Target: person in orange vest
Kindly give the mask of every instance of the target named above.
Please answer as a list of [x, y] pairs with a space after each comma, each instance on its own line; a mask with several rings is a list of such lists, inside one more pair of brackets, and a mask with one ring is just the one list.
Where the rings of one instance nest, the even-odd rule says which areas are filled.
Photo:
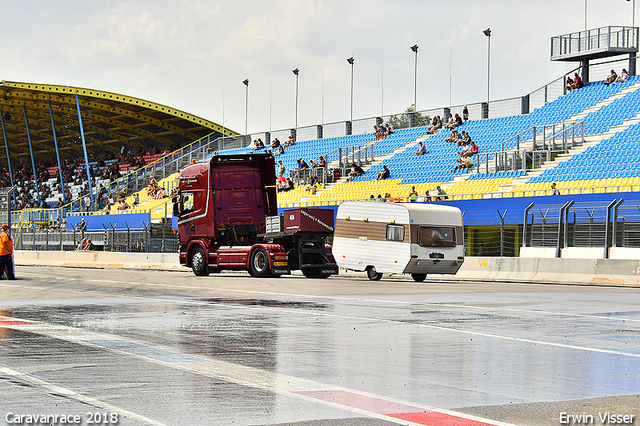
[[13, 241], [8, 233], [9, 227], [6, 223], [1, 226], [2, 231], [0, 234], [0, 279], [3, 279], [2, 275], [3, 275], [6, 269], [7, 276], [9, 280], [17, 280], [14, 274], [13, 257]]

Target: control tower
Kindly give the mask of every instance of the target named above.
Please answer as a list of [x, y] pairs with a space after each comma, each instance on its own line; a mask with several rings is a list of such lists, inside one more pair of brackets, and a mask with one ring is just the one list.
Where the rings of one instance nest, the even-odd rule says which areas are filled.
[[589, 82], [589, 61], [591, 60], [628, 54], [629, 58], [628, 72], [631, 76], [636, 75], [636, 54], [638, 50], [638, 27], [614, 26], [597, 28], [551, 37], [551, 61], [559, 61], [580, 62], [582, 70], [582, 79], [585, 83]]

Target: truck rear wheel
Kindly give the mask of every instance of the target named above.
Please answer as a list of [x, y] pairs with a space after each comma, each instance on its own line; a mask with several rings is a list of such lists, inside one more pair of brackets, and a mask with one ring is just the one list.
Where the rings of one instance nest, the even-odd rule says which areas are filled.
[[377, 272], [374, 266], [368, 266], [366, 270], [368, 278], [373, 281], [379, 281], [382, 277], [383, 274]]
[[204, 251], [201, 247], [197, 247], [192, 251], [191, 258], [191, 264], [193, 272], [197, 276], [208, 276], [209, 272], [207, 263]]
[[411, 275], [415, 282], [423, 282], [426, 278], [426, 274], [411, 274]]
[[261, 248], [258, 248], [252, 252], [250, 260], [250, 274], [255, 277], [263, 278], [269, 276], [269, 259], [267, 254], [265, 250]]

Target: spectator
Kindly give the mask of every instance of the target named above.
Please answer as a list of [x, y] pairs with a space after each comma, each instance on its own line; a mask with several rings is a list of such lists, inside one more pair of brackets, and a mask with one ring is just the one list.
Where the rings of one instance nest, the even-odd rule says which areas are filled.
[[385, 164], [384, 166], [383, 164], [383, 171], [379, 172], [377, 175], [376, 181], [377, 180], [382, 180], [386, 179], [390, 177], [390, 171]]
[[425, 194], [424, 201], [432, 201], [432, 197], [430, 195], [429, 190], [426, 190]]
[[463, 113], [463, 119], [466, 123], [468, 121], [469, 117], [469, 113], [467, 105], [464, 105], [462, 113]]
[[448, 199], [448, 197], [445, 191], [439, 186], [437, 186], [437, 195], [436, 200], [442, 201]]
[[376, 125], [374, 125], [374, 131], [375, 141], [379, 141], [381, 138], [381, 133], [379, 127]]
[[388, 134], [387, 132], [387, 128], [383, 124], [379, 127], [380, 137], [381, 140], [386, 138]]
[[288, 179], [287, 177], [287, 187], [283, 190], [286, 191], [293, 190], [295, 188], [293, 180], [289, 177]]
[[454, 128], [462, 125], [463, 123], [463, 121], [461, 117], [456, 113], [453, 121], [454, 123], [452, 127], [450, 128]]
[[288, 139], [285, 143], [285, 147], [287, 147], [295, 145], [295, 137], [294, 139], [293, 135], [290, 135]]
[[555, 182], [551, 184], [552, 194], [550, 195], [560, 195], [560, 191], [557, 189], [556, 184]]
[[305, 191], [310, 192], [311, 195], [315, 195], [315, 194], [317, 190], [317, 180], [314, 176], [313, 178], [309, 179], [308, 183], [305, 189]]
[[565, 93], [569, 92], [575, 87], [574, 85], [574, 81], [570, 78], [572, 77], [567, 77], [566, 83], [565, 86]]
[[129, 206], [124, 199], [121, 199], [118, 205], [117, 209], [122, 211], [123, 210], [129, 209]]
[[616, 79], [616, 81], [622, 83], [622, 82], [626, 82], [629, 78], [629, 75], [626, 69], [623, 69], [620, 76]]
[[276, 183], [277, 191], [280, 192], [286, 190], [286, 189], [288, 185], [287, 181], [282, 172], [280, 172], [277, 179]]
[[83, 232], [86, 231], [87, 227], [87, 225], [84, 218], [82, 218], [80, 223], [79, 221], [76, 227], [79, 232]]
[[470, 147], [469, 151], [467, 155], [469, 156], [473, 156], [478, 154], [479, 150], [479, 148], [477, 144], [476, 144], [472, 139], [470, 143]]
[[408, 196], [409, 203], [410, 202], [416, 202], [418, 197], [418, 194], [415, 188], [413, 185], [410, 193]]
[[134, 209], [138, 207], [140, 203], [139, 197], [139, 193], [135, 193], [134, 199], [132, 204], [132, 208]]
[[576, 89], [579, 89], [585, 86], [582, 80], [578, 74], [576, 73], [574, 73], [574, 84]]
[[282, 160], [281, 159], [278, 163], [278, 173], [284, 175], [286, 171], [286, 169], [284, 165]]
[[349, 174], [350, 177], [357, 177], [361, 176], [365, 173], [363, 169], [361, 167], [354, 163], [352, 163], [351, 166], [351, 171]]
[[276, 149], [280, 147], [281, 145], [280, 140], [279, 142], [278, 138], [274, 138], [274, 139], [271, 144], [271, 148], [275, 150]]
[[459, 134], [456, 129], [452, 129], [449, 137], [444, 140], [448, 143], [459, 143], [457, 142], [461, 139]]
[[611, 73], [606, 79], [605, 84], [605, 85], [609, 86], [608, 85], [617, 81], [618, 77], [614, 70], [612, 68]]
[[316, 163], [317, 167], [326, 167], [327, 164], [326, 161], [322, 155], [321, 155]]
[[456, 165], [455, 169], [464, 170], [469, 170], [473, 168], [474, 167], [474, 163], [470, 156], [464, 155], [462, 155], [460, 159], [457, 160], [458, 164]]
[[442, 128], [442, 122], [440, 118], [440, 116], [436, 115], [432, 120], [431, 124], [432, 125], [428, 127], [428, 132], [429, 134], [433, 134], [435, 133]]
[[276, 149], [274, 155], [280, 155], [284, 154], [285, 150], [284, 146], [283, 145], [279, 145]]
[[426, 151], [426, 147], [422, 141], [420, 141], [416, 153], [417, 156], [421, 156], [426, 154], [427, 150]]

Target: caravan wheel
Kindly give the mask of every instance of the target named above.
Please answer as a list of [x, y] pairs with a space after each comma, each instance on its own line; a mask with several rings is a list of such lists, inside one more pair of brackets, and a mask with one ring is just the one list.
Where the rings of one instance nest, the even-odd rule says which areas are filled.
[[423, 282], [426, 278], [426, 274], [411, 274], [411, 275], [415, 282]]
[[383, 274], [377, 272], [374, 266], [368, 266], [366, 270], [368, 278], [373, 281], [379, 281], [382, 277]]

